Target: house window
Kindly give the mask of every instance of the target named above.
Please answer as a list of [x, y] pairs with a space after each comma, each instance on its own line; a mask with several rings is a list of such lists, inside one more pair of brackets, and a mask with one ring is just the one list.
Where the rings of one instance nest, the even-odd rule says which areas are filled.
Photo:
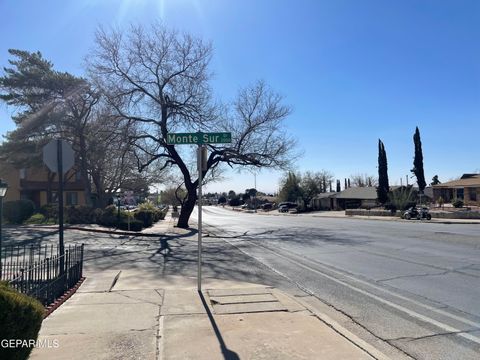
[[51, 198], [52, 203], [58, 203], [58, 192], [56, 191], [52, 191], [52, 200]]
[[21, 179], [25, 179], [26, 177], [26, 170], [27, 169], [23, 168], [19, 170], [19, 178]]
[[464, 198], [464, 189], [462, 188], [460, 189], [456, 189], [456, 198], [459, 199], [463, 200]]
[[472, 201], [477, 201], [477, 188], [470, 188], [469, 191], [469, 200]]
[[82, 176], [80, 171], [76, 171], [75, 174], [75, 181], [80, 181], [82, 180]]
[[67, 206], [71, 206], [78, 205], [78, 193], [76, 192], [67, 192], [66, 195], [66, 204]]

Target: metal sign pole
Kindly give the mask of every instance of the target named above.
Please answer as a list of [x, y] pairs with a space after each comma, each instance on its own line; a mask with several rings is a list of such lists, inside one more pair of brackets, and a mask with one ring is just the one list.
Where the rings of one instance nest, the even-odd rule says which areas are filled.
[[198, 273], [197, 277], [198, 283], [198, 291], [201, 292], [202, 274], [202, 268], [201, 270], [202, 264], [202, 180], [203, 171], [202, 156], [202, 146], [200, 143], [198, 147], [197, 158], [197, 162], [199, 179], [198, 194]]
[[63, 202], [63, 165], [62, 142], [60, 139], [57, 139], [57, 158], [58, 170], [57, 174], [58, 178], [58, 195], [59, 217], [59, 240], [60, 262], [60, 274], [63, 274], [64, 270], [64, 226], [63, 221], [64, 223]]

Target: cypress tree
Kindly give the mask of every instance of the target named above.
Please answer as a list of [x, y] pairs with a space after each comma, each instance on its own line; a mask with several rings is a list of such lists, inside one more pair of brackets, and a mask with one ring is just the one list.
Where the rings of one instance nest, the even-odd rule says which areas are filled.
[[416, 177], [418, 186], [420, 192], [423, 192], [426, 186], [425, 176], [424, 175], [423, 158], [422, 147], [419, 129], [416, 127], [415, 133], [413, 137], [415, 149], [414, 161], [413, 165], [415, 165], [411, 171]]
[[337, 180], [336, 185], [336, 192], [341, 192], [341, 184], [340, 180]]
[[378, 145], [379, 149], [378, 160], [378, 175], [379, 173], [377, 192], [378, 200], [381, 204], [385, 204], [388, 200], [389, 187], [388, 172], [387, 158], [385, 148], [383, 143], [379, 138], [379, 143]]

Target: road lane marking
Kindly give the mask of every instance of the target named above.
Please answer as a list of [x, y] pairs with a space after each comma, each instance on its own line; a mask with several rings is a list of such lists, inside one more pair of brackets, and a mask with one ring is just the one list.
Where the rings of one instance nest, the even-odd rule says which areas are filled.
[[[284, 259], [305, 269], [318, 274], [331, 280], [378, 301], [425, 322], [432, 324], [449, 332], [457, 332], [457, 335], [465, 338], [473, 342], [480, 344], [480, 338], [466, 333], [462, 333], [462, 330], [456, 328], [438, 321], [427, 316], [421, 314], [373, 294], [369, 292], [354, 286], [318, 270], [274, 251], [265, 246], [255, 244], [247, 240], [252, 245], [263, 248]], [[338, 271], [333, 270], [331, 271], [351, 279], [379, 289], [393, 295], [411, 302], [417, 303], [423, 306], [424, 308], [441, 313], [449, 317], [474, 326], [478, 328], [480, 324], [464, 319], [443, 311], [436, 311], [439, 310], [394, 293], [359, 279], [354, 278], [351, 276], [343, 274]], [[224, 240], [232, 245], [232, 241]], [[293, 253], [291, 254], [295, 256], [300, 256]]]
[[[301, 255], [279, 246], [280, 249], [304, 260], [308, 261], [317, 265], [328, 269], [328, 271], [333, 272], [351, 280], [357, 282], [386, 293], [390, 295], [409, 302], [433, 312], [443, 315], [464, 323], [475, 327], [480, 329], [480, 323], [476, 322], [470, 320], [451, 313], [438, 308], [432, 307], [428, 305], [422, 303], [416, 300], [403, 296], [392, 291], [377, 285], [361, 279], [355, 277], [347, 273], [336, 270], [328, 265]], [[268, 247], [264, 245], [259, 245], [252, 242], [253, 241], [245, 240], [256, 246], [264, 248], [276, 254], [276, 252]]]

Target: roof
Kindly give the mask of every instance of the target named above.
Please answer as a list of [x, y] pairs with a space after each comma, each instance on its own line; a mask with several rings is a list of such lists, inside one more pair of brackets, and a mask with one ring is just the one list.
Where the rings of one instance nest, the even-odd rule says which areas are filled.
[[348, 188], [343, 191], [339, 193], [337, 193], [336, 198], [339, 199], [351, 199], [372, 200], [376, 200], [377, 198], [377, 191], [376, 187], [351, 187], [353, 188]]
[[318, 199], [327, 198], [336, 197], [334, 196], [340, 193], [336, 192], [325, 192], [327, 193], [323, 193], [317, 194], [314, 198], [314, 199]]
[[480, 187], [480, 174], [466, 174], [460, 179], [451, 181], [436, 185], [433, 186], [433, 188], [453, 188], [474, 187]]

